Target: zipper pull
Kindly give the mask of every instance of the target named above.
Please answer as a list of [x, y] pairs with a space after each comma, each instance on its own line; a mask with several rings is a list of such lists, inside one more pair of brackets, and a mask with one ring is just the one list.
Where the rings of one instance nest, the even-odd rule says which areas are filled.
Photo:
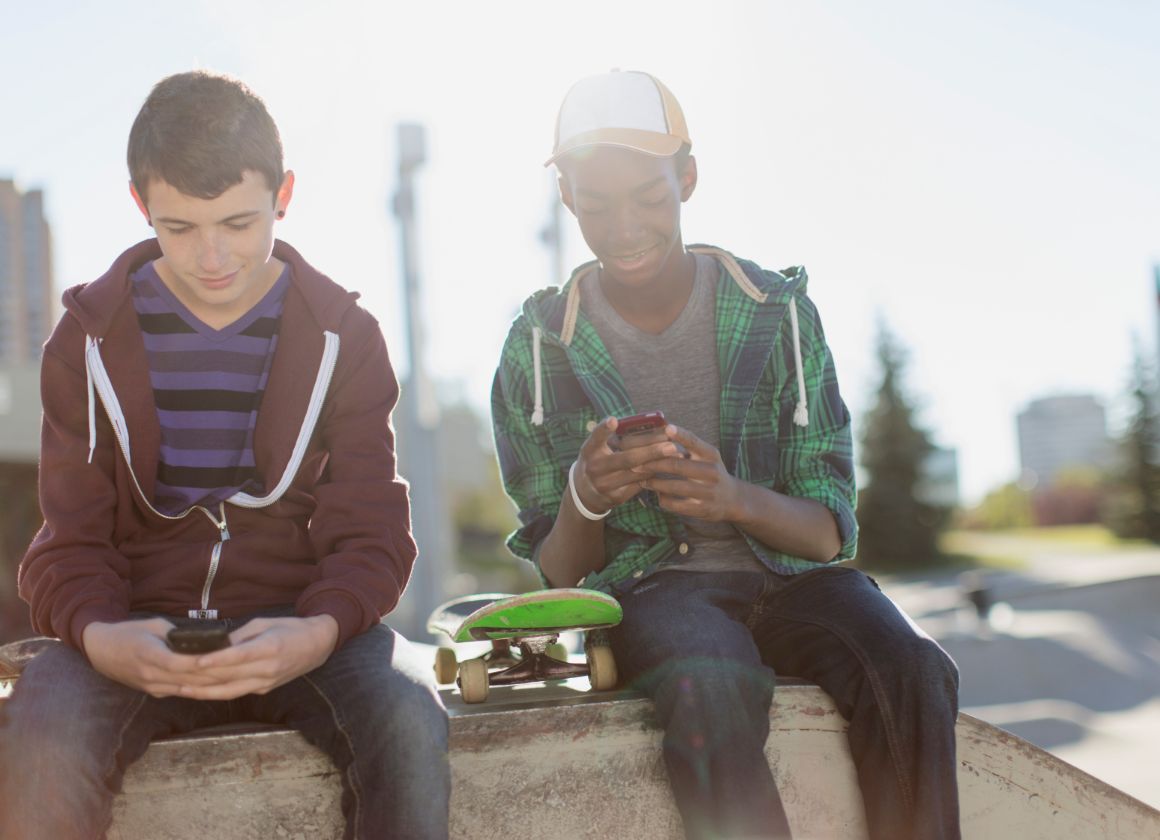
[[219, 504], [220, 520], [216, 523], [219, 529], [221, 542], [229, 540], [230, 536], [227, 525], [224, 501]]

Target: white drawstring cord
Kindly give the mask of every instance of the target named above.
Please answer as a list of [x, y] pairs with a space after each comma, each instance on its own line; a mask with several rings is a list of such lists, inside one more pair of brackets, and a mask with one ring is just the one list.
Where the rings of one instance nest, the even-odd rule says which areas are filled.
[[226, 500], [237, 507], [260, 508], [273, 504], [288, 490], [299, 469], [320, 416], [340, 352], [340, 336], [332, 331], [324, 331], [324, 347], [312, 393], [295, 444], [281, 478], [275, 487], [263, 497], [257, 497], [240, 491]]
[[801, 427], [808, 427], [808, 410], [802, 361], [801, 355], [798, 316], [795, 300], [791, 295], [789, 303], [789, 308], [793, 337], [793, 347], [799, 398], [794, 410], [793, 419], [794, 424]]
[[95, 395], [90, 354], [99, 352], [97, 339], [91, 336], [86, 336], [86, 365], [87, 405], [89, 441], [88, 463], [92, 463], [96, 442]]
[[542, 380], [540, 343], [542, 331], [540, 327], [534, 326], [532, 330], [533, 344], [534, 392], [534, 409], [530, 419], [532, 424], [536, 426], [542, 425], [544, 420], [544, 413], [542, 397]]

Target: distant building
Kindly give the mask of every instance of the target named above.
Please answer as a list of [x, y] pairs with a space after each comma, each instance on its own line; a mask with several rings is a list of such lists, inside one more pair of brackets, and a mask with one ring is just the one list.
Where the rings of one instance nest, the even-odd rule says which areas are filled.
[[1112, 452], [1107, 432], [1105, 410], [1095, 398], [1089, 395], [1066, 395], [1033, 400], [1017, 419], [1018, 438], [1021, 464], [1024, 474], [1040, 487], [1050, 485], [1067, 468], [1085, 467], [1105, 470], [1110, 464]]
[[21, 193], [11, 180], [0, 180], [0, 366], [39, 361], [42, 345], [53, 328], [53, 283], [51, 257], [51, 235], [44, 214], [44, 195], [39, 189]]
[[924, 503], [938, 507], [953, 508], [958, 506], [960, 500], [959, 493], [959, 480], [957, 458], [957, 450], [946, 448], [936, 447], [928, 453], [922, 464], [919, 483], [916, 489], [916, 495]]

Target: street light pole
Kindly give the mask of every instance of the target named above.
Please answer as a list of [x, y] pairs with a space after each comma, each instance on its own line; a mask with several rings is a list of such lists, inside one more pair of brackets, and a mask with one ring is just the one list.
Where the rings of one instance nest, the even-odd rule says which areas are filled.
[[540, 241], [549, 249], [551, 265], [551, 283], [562, 285], [567, 278], [564, 275], [563, 243], [561, 221], [561, 203], [555, 183], [553, 181], [548, 212], [548, 218], [540, 232]]
[[438, 404], [426, 371], [424, 349], [425, 322], [422, 314], [419, 275], [417, 263], [414, 174], [426, 160], [425, 130], [421, 124], [404, 123], [398, 126], [399, 155], [398, 166], [398, 187], [391, 208], [399, 224], [409, 371], [400, 399], [405, 421], [396, 448], [405, 454], [411, 501], [412, 529], [419, 553], [406, 595], [393, 617], [394, 628], [413, 640], [426, 640], [425, 618], [444, 599], [449, 539], [446, 510], [441, 506], [437, 434], [439, 419]]

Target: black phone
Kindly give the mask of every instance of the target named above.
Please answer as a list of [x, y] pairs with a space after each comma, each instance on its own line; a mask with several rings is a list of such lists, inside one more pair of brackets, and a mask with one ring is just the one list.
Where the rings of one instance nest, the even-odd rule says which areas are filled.
[[618, 419], [616, 433], [622, 436], [645, 433], [664, 428], [666, 422], [663, 412], [658, 410], [634, 415]]
[[167, 634], [167, 641], [169, 648], [175, 652], [186, 654], [198, 654], [211, 652], [230, 646], [229, 631], [225, 626], [211, 626], [205, 627], [191, 626], [173, 627]]

